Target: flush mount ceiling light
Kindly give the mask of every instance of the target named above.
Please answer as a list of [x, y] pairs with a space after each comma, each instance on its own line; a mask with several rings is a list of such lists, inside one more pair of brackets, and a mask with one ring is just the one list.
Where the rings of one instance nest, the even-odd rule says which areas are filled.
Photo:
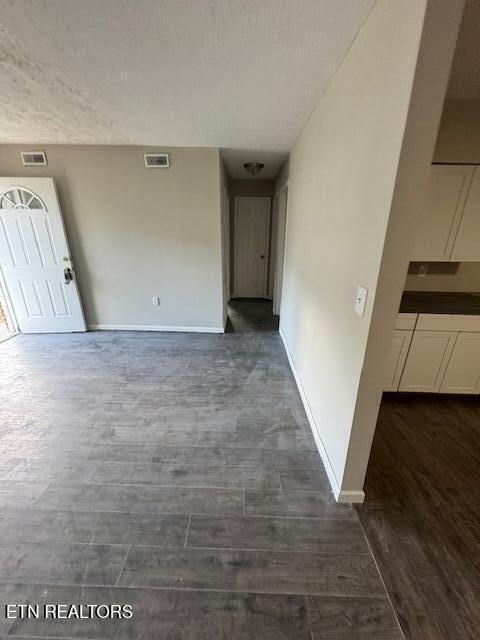
[[264, 167], [264, 163], [258, 162], [248, 162], [243, 164], [243, 165], [247, 172], [251, 174], [252, 176], [256, 176]]

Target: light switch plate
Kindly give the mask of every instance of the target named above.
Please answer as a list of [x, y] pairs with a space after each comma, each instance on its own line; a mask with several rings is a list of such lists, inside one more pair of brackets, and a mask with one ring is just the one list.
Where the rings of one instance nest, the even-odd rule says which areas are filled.
[[365, 308], [368, 294], [368, 289], [362, 286], [358, 286], [357, 290], [357, 294], [355, 304], [355, 311], [358, 315], [363, 316], [365, 312]]

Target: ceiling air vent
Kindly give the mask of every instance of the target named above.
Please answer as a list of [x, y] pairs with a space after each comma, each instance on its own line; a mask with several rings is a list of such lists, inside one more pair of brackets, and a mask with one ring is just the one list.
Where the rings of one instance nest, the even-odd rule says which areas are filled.
[[41, 166], [39, 165], [46, 166], [47, 164], [47, 160], [45, 152], [41, 151], [26, 151], [21, 153], [22, 161], [24, 166]]
[[144, 156], [145, 166], [148, 168], [169, 168], [169, 155], [165, 153], [145, 153]]

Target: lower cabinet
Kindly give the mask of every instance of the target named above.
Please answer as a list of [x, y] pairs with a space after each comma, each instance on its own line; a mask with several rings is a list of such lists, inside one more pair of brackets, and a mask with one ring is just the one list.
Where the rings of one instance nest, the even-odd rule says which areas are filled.
[[405, 330], [395, 329], [392, 346], [388, 363], [388, 369], [386, 375], [386, 383], [384, 387], [384, 391], [397, 391], [409, 349], [413, 334], [413, 330]]
[[467, 394], [480, 394], [480, 316], [425, 314], [399, 314], [394, 332], [384, 391], [431, 392]]
[[480, 333], [464, 333], [459, 333], [444, 376], [440, 388], [440, 392], [447, 393], [451, 393], [472, 394], [480, 392]]
[[399, 391], [434, 392], [439, 391], [457, 336], [457, 332], [441, 331], [415, 331], [412, 339], [410, 348], [399, 386]]

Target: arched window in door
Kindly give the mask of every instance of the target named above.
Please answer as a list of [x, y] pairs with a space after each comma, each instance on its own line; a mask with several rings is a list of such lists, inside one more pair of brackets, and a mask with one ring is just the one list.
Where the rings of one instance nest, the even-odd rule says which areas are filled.
[[28, 189], [20, 186], [14, 186], [8, 188], [0, 194], [0, 209], [19, 210], [20, 209], [28, 210], [45, 211], [47, 210], [42, 200], [34, 193]]

